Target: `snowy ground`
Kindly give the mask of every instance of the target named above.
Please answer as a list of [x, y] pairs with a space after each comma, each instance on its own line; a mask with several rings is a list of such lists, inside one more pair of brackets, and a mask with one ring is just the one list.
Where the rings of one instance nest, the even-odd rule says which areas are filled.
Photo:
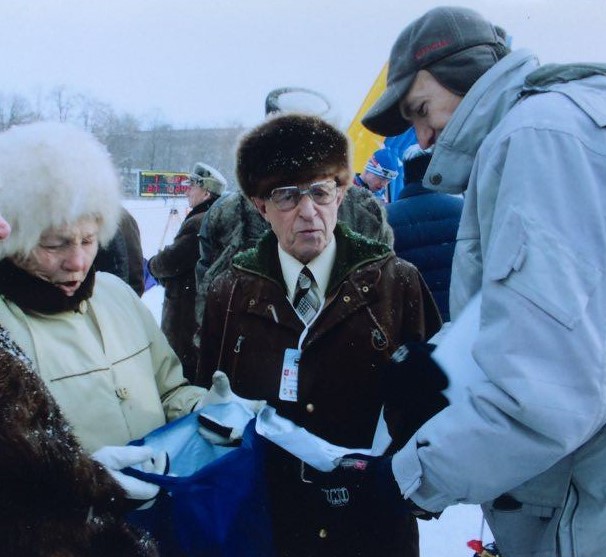
[[[474, 553], [466, 545], [468, 540], [479, 538], [482, 524], [482, 515], [478, 506], [468, 505], [459, 505], [448, 509], [442, 514], [439, 520], [419, 521], [421, 550], [421, 557], [471, 557]], [[125, 200], [124, 204], [137, 220], [141, 231], [143, 251], [146, 258], [154, 254], [164, 245], [171, 242], [186, 214], [187, 204], [185, 199], [166, 200], [160, 199]], [[163, 297], [163, 288], [156, 286], [144, 294], [143, 300], [153, 312], [159, 323]], [[491, 535], [486, 527], [484, 538], [486, 542], [492, 541]], [[177, 210], [171, 215], [171, 210]]]

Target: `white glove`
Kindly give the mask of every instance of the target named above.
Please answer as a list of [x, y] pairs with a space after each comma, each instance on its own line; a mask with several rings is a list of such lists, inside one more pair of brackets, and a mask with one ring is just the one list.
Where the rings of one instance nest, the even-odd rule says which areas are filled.
[[135, 467], [145, 472], [160, 474], [166, 473], [168, 460], [166, 452], [155, 456], [152, 447], [142, 446], [105, 446], [91, 455], [93, 459], [103, 465], [110, 474], [121, 486], [125, 491], [129, 499], [145, 501], [153, 500], [157, 495], [160, 489], [157, 485], [134, 478], [123, 473], [119, 470], [130, 466]]
[[234, 393], [231, 388], [229, 378], [223, 371], [218, 370], [214, 372], [212, 379], [212, 386], [210, 390], [201, 397], [194, 407], [193, 411], [196, 412], [211, 404], [223, 404], [231, 402], [236, 402], [249, 409], [256, 415], [267, 403], [265, 400], [257, 400], [247, 399], [240, 397]]
[[267, 403], [263, 400], [253, 400], [240, 397], [231, 390], [229, 379], [224, 372], [217, 370], [213, 375], [211, 389], [198, 401], [193, 411], [200, 411], [211, 405], [235, 404], [240, 406], [240, 412], [233, 412], [232, 416], [222, 421], [202, 411], [198, 419], [201, 424], [199, 431], [202, 437], [214, 445], [232, 445], [242, 438], [244, 427]]

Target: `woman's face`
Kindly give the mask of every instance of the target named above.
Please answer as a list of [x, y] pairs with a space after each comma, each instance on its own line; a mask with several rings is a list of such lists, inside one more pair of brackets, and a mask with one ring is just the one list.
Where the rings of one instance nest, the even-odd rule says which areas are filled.
[[65, 295], [70, 297], [74, 295], [86, 277], [92, 265], [98, 250], [98, 234], [99, 226], [97, 220], [92, 217], [81, 218], [75, 225], [53, 228], [43, 233], [37, 245], [25, 259], [12, 259], [16, 265], [32, 275], [49, 282], [61, 290]]
[[7, 221], [1, 216], [0, 217], [0, 240], [6, 239], [10, 234], [11, 232], [11, 228]]

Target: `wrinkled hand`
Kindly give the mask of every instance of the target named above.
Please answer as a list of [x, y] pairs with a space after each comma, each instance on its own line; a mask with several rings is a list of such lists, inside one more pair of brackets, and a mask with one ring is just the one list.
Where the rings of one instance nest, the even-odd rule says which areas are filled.
[[166, 474], [168, 465], [168, 458], [166, 452], [155, 456], [152, 448], [144, 446], [105, 446], [92, 454], [92, 458], [101, 464], [120, 485], [125, 491], [128, 498], [142, 502], [153, 501], [160, 489], [157, 485], [137, 479], [121, 472], [122, 468], [135, 467], [145, 472], [150, 472], [158, 474]]
[[356, 453], [343, 456], [338, 462], [337, 469], [349, 476], [351, 481], [363, 486], [370, 506], [369, 512], [386, 511], [393, 515], [412, 514], [418, 518], [430, 520], [429, 519], [440, 516], [418, 507], [411, 499], [404, 499], [392, 471], [392, 456], [372, 456]]
[[441, 392], [448, 387], [448, 379], [440, 367], [432, 358], [431, 354], [435, 348], [434, 344], [419, 342], [404, 344], [394, 352], [389, 363], [382, 370], [381, 378], [383, 399], [385, 404], [386, 412], [394, 412], [398, 418], [397, 445], [403, 444], [428, 420], [449, 405], [448, 400]]
[[[194, 407], [194, 412], [201, 411], [198, 419], [200, 423], [199, 433], [207, 440], [213, 444], [220, 445], [228, 445], [237, 444], [242, 437], [244, 429], [249, 420], [255, 416], [267, 403], [263, 400], [253, 400], [243, 398], [233, 393], [229, 379], [224, 372], [217, 370], [213, 375], [211, 388]], [[204, 408], [211, 405], [229, 404], [234, 403], [240, 406], [242, 411], [231, 419], [227, 418], [224, 422], [204, 413]]]

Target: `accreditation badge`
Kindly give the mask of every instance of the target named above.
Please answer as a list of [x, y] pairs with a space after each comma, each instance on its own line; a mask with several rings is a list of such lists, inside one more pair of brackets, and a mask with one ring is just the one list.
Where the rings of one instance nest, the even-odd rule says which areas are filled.
[[299, 363], [301, 355], [301, 351], [297, 349], [292, 349], [290, 348], [285, 350], [281, 374], [281, 377], [279, 389], [279, 400], [296, 402], [298, 393], [298, 381]]

